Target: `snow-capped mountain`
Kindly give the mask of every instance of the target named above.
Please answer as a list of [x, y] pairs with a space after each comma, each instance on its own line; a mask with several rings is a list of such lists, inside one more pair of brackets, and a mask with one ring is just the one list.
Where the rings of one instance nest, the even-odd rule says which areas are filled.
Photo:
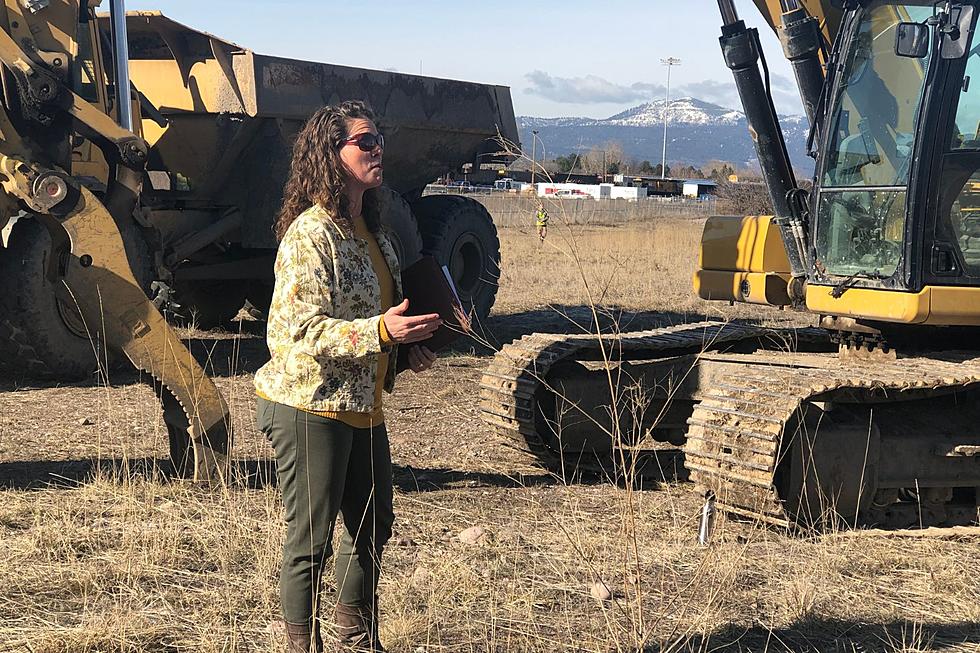
[[[619, 143], [628, 157], [641, 161], [645, 159], [655, 163], [660, 161], [663, 147], [664, 101], [655, 101], [637, 106], [605, 119], [567, 117], [555, 118], [517, 117], [522, 141], [529, 150], [532, 129], [538, 131], [538, 137], [550, 156], [585, 151], [612, 143]], [[755, 165], [757, 158], [743, 112], [687, 97], [673, 100], [669, 103], [668, 144], [668, 162], [700, 166], [712, 160], [728, 161], [738, 165]], [[812, 160], [806, 156], [805, 149], [809, 126], [805, 116], [781, 116], [780, 120], [794, 167], [809, 173], [812, 169]]]
[[[673, 100], [669, 103], [669, 118], [671, 123], [686, 124], [739, 124], [745, 119], [742, 112], [728, 109], [692, 98], [687, 97]], [[604, 123], [638, 127], [648, 127], [656, 125], [663, 126], [665, 101], [657, 101], [640, 105], [610, 117]]]

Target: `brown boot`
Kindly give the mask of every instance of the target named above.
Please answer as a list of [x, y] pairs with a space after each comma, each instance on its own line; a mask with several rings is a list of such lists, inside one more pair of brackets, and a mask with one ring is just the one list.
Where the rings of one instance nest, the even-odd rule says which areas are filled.
[[319, 623], [314, 619], [312, 627], [310, 623], [296, 624], [285, 622], [285, 629], [287, 637], [287, 644], [286, 653], [323, 653], [324, 649], [319, 630]]
[[386, 649], [381, 645], [378, 635], [377, 603], [375, 599], [374, 603], [368, 602], [363, 604], [353, 605], [337, 604], [335, 612], [340, 647], [340, 651], [352, 653], [386, 653]]

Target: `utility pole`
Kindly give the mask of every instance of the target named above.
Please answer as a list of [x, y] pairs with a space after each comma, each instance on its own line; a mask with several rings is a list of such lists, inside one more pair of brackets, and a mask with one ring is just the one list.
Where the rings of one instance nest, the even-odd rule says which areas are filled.
[[665, 180], [666, 174], [667, 131], [668, 121], [669, 97], [671, 70], [673, 66], [681, 64], [681, 60], [677, 58], [670, 57], [661, 59], [661, 63], [667, 67], [667, 76], [665, 102], [663, 114], [664, 124], [663, 150], [662, 163], [661, 178]]
[[603, 157], [602, 158], [603, 163], [602, 176], [602, 183], [606, 183], [606, 173], [607, 169], [606, 156], [606, 152], [604, 149], [602, 152]]
[[536, 194], [536, 188], [534, 184], [536, 161], [536, 140], [538, 132], [537, 130], [532, 130], [532, 158], [531, 173], [530, 182], [533, 190]]

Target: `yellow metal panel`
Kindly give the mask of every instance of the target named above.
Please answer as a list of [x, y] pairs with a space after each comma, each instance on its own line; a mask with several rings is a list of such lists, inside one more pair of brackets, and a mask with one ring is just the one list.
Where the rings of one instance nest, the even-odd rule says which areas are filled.
[[195, 63], [191, 68], [189, 87], [184, 86], [177, 62], [173, 60], [131, 60], [129, 68], [132, 81], [153, 105], [161, 109], [172, 109], [201, 112], [219, 112], [227, 109], [229, 97], [234, 98], [234, 91], [218, 61], [211, 59]]
[[140, 124], [143, 138], [151, 148], [159, 141], [169, 128], [170, 127], [161, 127], [151, 119], [143, 117]]
[[928, 324], [943, 325], [960, 325], [969, 326], [980, 325], [980, 288], [974, 287], [938, 287], [931, 287], [930, 315], [926, 322]]
[[695, 291], [699, 297], [709, 300], [736, 301], [749, 303], [782, 306], [791, 304], [787, 291], [789, 275], [785, 274], [707, 270], [696, 270], [694, 277]]
[[832, 287], [808, 284], [806, 290], [806, 303], [809, 310], [823, 314], [842, 316], [899, 323], [918, 324], [925, 323], [929, 317], [931, 288], [928, 287], [917, 293], [860, 288], [848, 288], [838, 299], [831, 296]]
[[748, 217], [726, 216], [713, 216], [706, 221], [702, 237], [698, 267], [703, 270], [720, 270], [763, 273], [768, 272], [789, 274], [790, 269], [778, 228], [771, 224], [772, 216], [752, 216]]
[[89, 177], [97, 179], [105, 184], [109, 176], [109, 167], [101, 156], [101, 152], [93, 147], [91, 153], [100, 155], [98, 160], [73, 161], [71, 165], [71, 172], [74, 177]]
[[807, 308], [818, 313], [897, 323], [934, 325], [941, 326], [980, 326], [980, 288], [970, 287], [928, 286], [916, 293], [860, 288], [847, 289], [840, 298], [830, 297], [831, 287], [809, 284], [806, 291]]

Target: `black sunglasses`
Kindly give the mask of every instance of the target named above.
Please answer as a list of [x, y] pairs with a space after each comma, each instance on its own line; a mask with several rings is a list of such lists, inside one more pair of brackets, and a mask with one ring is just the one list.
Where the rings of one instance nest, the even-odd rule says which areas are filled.
[[361, 151], [368, 152], [372, 152], [377, 146], [384, 150], [384, 136], [380, 133], [365, 132], [342, 141], [344, 145], [351, 144], [356, 144]]

